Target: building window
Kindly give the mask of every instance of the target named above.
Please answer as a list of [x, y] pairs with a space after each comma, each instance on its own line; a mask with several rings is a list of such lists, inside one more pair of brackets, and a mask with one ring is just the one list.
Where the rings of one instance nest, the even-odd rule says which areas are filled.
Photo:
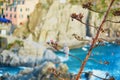
[[10, 18], [12, 18], [12, 14], [10, 14]]
[[24, 4], [24, 1], [22, 1], [22, 4]]
[[16, 11], [16, 7], [15, 6], [14, 11]]
[[22, 13], [19, 17], [22, 18], [23, 18], [23, 17]]
[[6, 17], [8, 17], [8, 14], [6, 12]]
[[26, 8], [26, 11], [29, 11], [29, 8]]
[[5, 18], [5, 15], [3, 15], [3, 18]]
[[14, 2], [13, 0], [13, 5], [17, 5], [17, 1]]
[[26, 10], [27, 12], [27, 7]]
[[27, 14], [27, 18], [30, 18], [29, 14], [28, 16]]
[[28, 12], [30, 10], [28, 7]]
[[8, 8], [8, 6], [6, 9], [7, 12]]
[[12, 11], [12, 7], [10, 7], [10, 11]]
[[15, 13], [14, 18], [16, 18], [16, 14]]
[[22, 8], [20, 10], [22, 13]]
[[21, 15], [21, 18], [23, 18], [23, 15]]
[[18, 1], [17, 4], [20, 4], [20, 1]]

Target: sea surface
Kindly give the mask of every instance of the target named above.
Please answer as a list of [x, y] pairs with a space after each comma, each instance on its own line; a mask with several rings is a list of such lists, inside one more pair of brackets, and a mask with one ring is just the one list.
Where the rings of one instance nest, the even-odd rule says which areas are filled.
[[[94, 48], [90, 57], [84, 69], [84, 72], [92, 71], [94, 75], [96, 75], [100, 77], [105, 78], [105, 74], [108, 73], [109, 73], [110, 76], [114, 76], [115, 78], [115, 80], [120, 80], [120, 45], [109, 43], [105, 43], [105, 45], [98, 46]], [[69, 72], [76, 74], [77, 74], [79, 70], [81, 65], [81, 61], [83, 61], [85, 57], [86, 56], [90, 46], [88, 45], [86, 45], [80, 48], [72, 49], [71, 48], [70, 53], [73, 56], [66, 57], [64, 53], [62, 52], [56, 52], [57, 56], [60, 58], [63, 63], [67, 64], [69, 68]], [[12, 75], [16, 75], [19, 71], [24, 69], [24, 67], [0, 67], [0, 76], [7, 72], [8, 73], [10, 73]], [[90, 80], [101, 80], [101, 79], [94, 77], [93, 75]], [[82, 79], [80, 80], [87, 80], [84, 77], [84, 73], [82, 75]], [[104, 64], [105, 61], [109, 63], [108, 64]]]
[[[84, 69], [84, 72], [92, 71], [94, 75], [96, 75], [102, 78], [105, 78], [107, 72], [108, 73], [109, 73], [110, 76], [114, 76], [115, 80], [120, 80], [120, 45], [109, 43], [105, 43], [105, 45], [101, 45], [94, 48], [90, 57]], [[81, 66], [81, 60], [83, 61], [85, 57], [86, 56], [90, 46], [88, 45], [86, 45], [83, 47], [70, 50], [70, 53], [72, 56], [66, 57], [64, 53], [63, 55], [63, 52], [56, 52], [56, 53], [61, 60], [63, 62], [67, 64], [69, 68], [69, 72], [71, 72], [77, 74]], [[93, 76], [92, 77], [90, 80], [102, 80]], [[82, 76], [82, 80], [87, 80], [85, 79], [84, 78], [84, 73]], [[105, 64], [103, 63], [107, 62], [107, 64]], [[73, 57], [74, 56], [76, 56], [77, 58]], [[79, 58], [80, 59], [76, 59], [78, 58]]]
[[4, 67], [0, 65], [0, 76], [1, 76], [6, 73], [7, 73], [11, 75], [15, 75], [19, 73], [19, 71], [25, 69], [22, 67], [10, 67], [6, 66], [6, 68], [4, 65]]

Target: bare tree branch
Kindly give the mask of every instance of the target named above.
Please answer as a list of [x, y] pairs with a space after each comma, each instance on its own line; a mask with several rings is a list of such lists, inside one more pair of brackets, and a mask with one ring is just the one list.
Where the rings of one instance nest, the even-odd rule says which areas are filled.
[[[71, 35], [74, 36], [75, 39], [79, 41], [89, 41], [91, 40], [83, 39], [83, 37], [81, 37], [78, 35], [74, 33], [74, 34]], [[105, 41], [110, 42], [112, 42], [108, 40], [103, 38], [98, 38], [97, 42], [102, 43]]]
[[106, 22], [118, 23], [120, 23], [120, 21], [118, 21], [106, 20]]
[[88, 8], [88, 10], [98, 13], [102, 14], [106, 12], [107, 11], [100, 11], [102, 12], [92, 9], [93, 8]]
[[82, 13], [79, 14], [73, 13], [71, 16], [72, 19], [76, 19], [77, 20], [83, 24], [94, 28], [97, 30], [99, 28], [90, 24], [88, 24], [82, 21], [83, 15]]
[[91, 40], [83, 39], [83, 37], [81, 37], [76, 34], [72, 34], [72, 37], [73, 35], [75, 39], [79, 41], [89, 41]]
[[96, 38], [94, 38], [89, 50], [87, 55], [86, 56], [86, 57], [83, 62], [81, 67], [76, 78], [76, 80], [79, 80], [80, 76], [81, 78], [82, 71], [83, 71], [87, 61], [88, 61], [89, 58], [91, 54], [92, 50], [94, 47], [97, 41], [100, 34], [102, 28], [105, 22], [109, 12], [112, 5], [115, 0], [111, 0], [111, 2], [105, 14], [100, 26], [99, 27], [99, 28], [95, 37]]
[[107, 11], [99, 11], [92, 9], [93, 4], [90, 2], [86, 2], [88, 3], [82, 4], [82, 7], [91, 11], [98, 13], [102, 13], [102, 14]]
[[92, 26], [94, 25], [88, 24], [86, 23], [81, 20], [80, 21], [81, 23], [85, 25], [90, 26], [96, 29], [97, 31], [98, 27]]

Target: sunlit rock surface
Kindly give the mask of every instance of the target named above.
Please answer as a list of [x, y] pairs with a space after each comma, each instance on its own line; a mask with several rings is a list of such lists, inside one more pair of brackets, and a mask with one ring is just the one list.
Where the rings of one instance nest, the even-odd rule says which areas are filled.
[[19, 48], [17, 51], [13, 50], [9, 49], [11, 50], [4, 50], [0, 55], [0, 64], [4, 66], [24, 66], [33, 67], [37, 65], [39, 65], [44, 62], [46, 61], [50, 61], [55, 63], [59, 63], [60, 62], [59, 58], [55, 55], [55, 53], [50, 50], [49, 50], [46, 48], [45, 47], [43, 44], [37, 43], [33, 41], [27, 40], [24, 41], [24, 46]]
[[[77, 45], [85, 44], [81, 41], [77, 41], [72, 35], [74, 33], [75, 33], [84, 38], [87, 36], [91, 35], [91, 37], [95, 36], [96, 32], [96, 29], [92, 27], [86, 26], [78, 21], [74, 20], [72, 22], [70, 15], [73, 13], [82, 13], [84, 16], [85, 17], [81, 20], [84, 22], [90, 21], [89, 22], [90, 24], [94, 26], [99, 27], [99, 26], [101, 23], [103, 17], [100, 18], [99, 14], [98, 14], [94, 12], [88, 12], [88, 10], [87, 9], [83, 9], [81, 5], [79, 4], [70, 4], [69, 0], [47, 0], [43, 1], [39, 0], [41, 1], [37, 4], [35, 9], [33, 13], [31, 13], [29, 22], [27, 22], [23, 25], [18, 27], [20, 28], [16, 29], [14, 35], [18, 36], [19, 37], [25, 38], [29, 36], [31, 33], [33, 40], [40, 42], [45, 42], [51, 40], [58, 41], [60, 45], [64, 45], [62, 44], [67, 43], [69, 47], [74, 47]], [[116, 32], [119, 31], [120, 31], [120, 27], [119, 29], [120, 24], [115, 24], [110, 22], [106, 22], [104, 26], [105, 29], [109, 28], [109, 30], [104, 33], [101, 33], [100, 37], [116, 37]], [[108, 19], [116, 21], [119, 21], [119, 17], [110, 18], [110, 16]]]
[[[82, 12], [84, 15], [83, 21], [86, 22], [87, 14], [88, 16], [88, 11], [83, 9], [80, 5], [73, 5], [67, 2], [66, 3], [62, 3], [58, 0], [54, 0], [52, 4], [46, 3], [49, 4], [49, 7], [46, 9], [41, 6], [37, 6], [33, 13], [32, 13], [30, 17], [29, 28], [30, 28], [33, 40], [41, 42], [45, 42], [51, 40], [57, 41], [61, 44], [67, 43], [69, 46], [73, 46], [79, 44], [81, 44], [82, 43], [78, 41], [71, 35], [74, 33], [76, 33], [81, 36], [84, 37], [86, 36], [86, 29], [85, 25], [84, 25], [77, 21], [76, 20], [72, 21], [70, 15], [73, 13], [78, 13]], [[29, 35], [29, 33], [25, 26], [27, 25], [23, 25], [22, 27], [17, 30], [16, 30], [14, 34], [20, 37], [27, 36]], [[43, 5], [45, 4], [41, 3], [39, 4]], [[74, 45], [73, 43], [74, 41]]]
[[21, 72], [16, 75], [9, 75], [9, 73], [5, 73], [1, 78], [1, 79], [8, 80], [29, 80], [27, 79], [32, 80], [59, 80], [60, 78], [60, 77], [64, 79], [66, 78], [70, 80], [74, 78], [74, 75], [66, 72], [66, 73], [59, 74], [61, 75], [57, 77], [51, 72], [47, 72], [49, 71], [48, 68], [56, 68], [54, 63], [50, 62], [46, 62], [42, 64], [33, 68], [25, 69], [27, 70], [19, 71]]
[[59, 70], [63, 72], [64, 73], [68, 72], [68, 66], [66, 64], [60, 63], [58, 69]]

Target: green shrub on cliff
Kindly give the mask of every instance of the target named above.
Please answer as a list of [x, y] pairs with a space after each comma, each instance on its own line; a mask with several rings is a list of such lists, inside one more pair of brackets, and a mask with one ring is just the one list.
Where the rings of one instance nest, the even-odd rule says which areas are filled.
[[16, 40], [13, 42], [8, 44], [6, 49], [8, 50], [15, 47], [20, 47], [24, 46], [24, 45], [23, 41], [17, 40]]

